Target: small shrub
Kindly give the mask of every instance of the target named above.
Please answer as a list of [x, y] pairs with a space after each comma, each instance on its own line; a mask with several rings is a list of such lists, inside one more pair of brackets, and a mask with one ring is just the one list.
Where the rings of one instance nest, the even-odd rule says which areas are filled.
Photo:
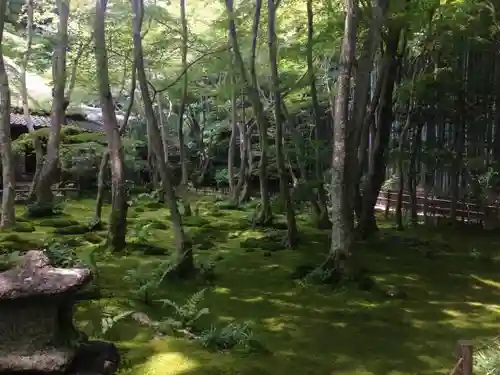
[[65, 235], [69, 235], [84, 234], [88, 232], [89, 232], [89, 228], [87, 226], [83, 225], [74, 225], [70, 226], [61, 228], [56, 228], [54, 232], [57, 234]]
[[45, 219], [41, 221], [39, 225], [44, 227], [63, 228], [71, 226], [79, 225], [79, 222], [75, 220], [71, 219], [61, 218], [52, 218], [48, 219]]

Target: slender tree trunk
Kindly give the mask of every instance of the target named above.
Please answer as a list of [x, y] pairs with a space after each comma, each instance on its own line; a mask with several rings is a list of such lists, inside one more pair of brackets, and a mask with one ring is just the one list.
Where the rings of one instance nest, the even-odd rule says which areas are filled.
[[110, 165], [111, 169], [112, 191], [112, 203], [108, 233], [108, 245], [115, 251], [120, 251], [124, 249], [126, 245], [127, 211], [128, 206], [125, 187], [124, 164], [124, 157], [122, 144], [117, 122], [112, 95], [110, 90], [108, 66], [108, 59], [105, 38], [105, 16], [107, 0], [96, 0], [95, 35], [95, 47], [96, 67], [99, 86], [99, 93], [105, 131], [108, 143]]
[[380, 99], [376, 105], [377, 107], [374, 118], [376, 126], [371, 148], [370, 153], [370, 161], [368, 164], [368, 173], [366, 177], [367, 182], [363, 192], [361, 213], [359, 223], [359, 229], [364, 238], [378, 230], [375, 218], [375, 207], [381, 188], [386, 176], [387, 162], [387, 154], [389, 146], [390, 134], [393, 121], [393, 95], [396, 82], [396, 78], [401, 59], [398, 56], [398, 48], [401, 32], [400, 28], [390, 29], [388, 39], [384, 55], [382, 58], [377, 87], [380, 82]]
[[188, 35], [185, 0], [180, 0], [181, 23], [182, 37], [182, 46], [181, 50], [182, 54], [182, 65], [184, 73], [183, 78], [183, 86], [179, 111], [178, 135], [179, 139], [179, 149], [181, 168], [181, 175], [180, 194], [184, 209], [184, 216], [191, 216], [191, 210], [190, 205], [187, 199], [187, 188], [189, 180], [188, 169], [183, 127], [184, 125], [184, 118], [188, 96], [188, 78], [187, 53]]
[[[231, 90], [231, 132], [229, 144], [228, 155], [228, 180], [230, 192], [231, 196], [234, 197], [239, 194], [235, 190], [238, 184], [235, 185], [234, 167], [235, 161], [236, 142], [236, 138], [238, 130], [238, 121], [237, 110], [236, 75], [234, 69], [231, 64], [230, 70], [232, 87]], [[240, 134], [240, 143], [243, 142]], [[236, 202], [238, 199], [235, 199]]]
[[227, 13], [229, 18], [229, 31], [231, 43], [236, 65], [240, 72], [244, 86], [247, 90], [248, 97], [252, 104], [259, 130], [260, 157], [259, 168], [259, 173], [261, 200], [260, 211], [257, 220], [261, 225], [269, 225], [272, 221], [272, 216], [269, 193], [267, 168], [268, 162], [268, 138], [267, 131], [269, 126], [259, 94], [258, 89], [257, 76], [255, 67], [256, 49], [258, 31], [260, 22], [261, 4], [261, 0], [256, 0], [255, 15], [252, 30], [252, 55], [250, 67], [250, 78], [249, 80], [239, 46], [235, 22], [235, 18], [233, 6], [233, 0], [225, 0]]
[[65, 98], [66, 74], [66, 64], [68, 36], [69, 0], [57, 0], [57, 5], [59, 17], [58, 34], [57, 32], [58, 39], [53, 59], [53, 79], [54, 83], [52, 109], [51, 112], [51, 124], [47, 148], [46, 158], [40, 173], [40, 178], [36, 188], [36, 200], [38, 204], [53, 204], [53, 195], [51, 190], [51, 186], [54, 182], [59, 166], [59, 154], [61, 135], [61, 127], [65, 120], [65, 112], [67, 105]]
[[349, 102], [350, 84], [355, 58], [357, 28], [358, 0], [344, 0], [346, 14], [345, 19], [344, 34], [342, 42], [337, 85], [337, 91], [334, 108], [334, 144], [332, 166], [331, 195], [332, 213], [332, 239], [329, 260], [333, 269], [343, 273], [350, 249], [350, 226], [349, 222], [352, 215], [350, 202], [347, 202], [348, 194], [345, 189], [344, 179], [346, 175], [345, 170], [346, 165], [347, 137], [349, 117]]
[[275, 103], [274, 107], [275, 111], [275, 123], [276, 127], [275, 142], [277, 164], [280, 182], [280, 189], [285, 211], [287, 223], [287, 246], [294, 247], [297, 242], [297, 228], [294, 209], [292, 204], [288, 182], [286, 176], [283, 145], [283, 125], [282, 102], [282, 98], [280, 90], [280, 85], [277, 56], [276, 21], [276, 6], [273, 0], [268, 0], [268, 34], [269, 56], [271, 75], [272, 86]]
[[[108, 165], [110, 157], [109, 150], [106, 150], [103, 155], [100, 164], [97, 180], [97, 193], [95, 210], [94, 217], [97, 222], [97, 225], [100, 225], [102, 216], [102, 209], [104, 201], [104, 194], [106, 169]], [[129, 101], [127, 109], [124, 118], [123, 122], [120, 126], [119, 131], [121, 137], [127, 127], [128, 123], [132, 110], [135, 100], [136, 80], [137, 82], [136, 65], [134, 60], [131, 74], [132, 74], [130, 91], [129, 92]]]
[[43, 151], [42, 144], [34, 128], [30, 114], [27, 89], [26, 74], [27, 68], [31, 54], [32, 49], [33, 31], [33, 19], [34, 15], [33, 4], [33, 0], [26, 0], [25, 6], [26, 6], [27, 19], [26, 34], [26, 49], [20, 68], [20, 85], [24, 118], [33, 140], [33, 147], [35, 152], [36, 162], [35, 172], [28, 196], [28, 200], [31, 201], [35, 196], [35, 192], [41, 169], [43, 165]]
[[0, 147], [2, 162], [2, 181], [3, 185], [2, 196], [2, 209], [0, 221], [0, 227], [4, 228], [15, 224], [15, 186], [16, 180], [14, 170], [14, 157], [12, 149], [10, 125], [10, 91], [8, 78], [4, 60], [2, 44], [6, 12], [6, 0], [0, 3], [0, 123]]
[[171, 181], [171, 173], [163, 157], [164, 152], [161, 141], [161, 135], [158, 129], [157, 122], [148, 88], [147, 78], [145, 72], [141, 34], [142, 23], [144, 11], [144, 4], [143, 0], [132, 0], [133, 26], [134, 56], [137, 66], [137, 76], [139, 85], [144, 103], [145, 112], [147, 125], [151, 135], [152, 147], [160, 175], [162, 184], [163, 195], [166, 199], [171, 213], [172, 225], [175, 238], [176, 272], [179, 277], [187, 276], [192, 274], [194, 270], [194, 263], [192, 250], [186, 242], [184, 230], [182, 224], [182, 218], [178, 209], [174, 188]]

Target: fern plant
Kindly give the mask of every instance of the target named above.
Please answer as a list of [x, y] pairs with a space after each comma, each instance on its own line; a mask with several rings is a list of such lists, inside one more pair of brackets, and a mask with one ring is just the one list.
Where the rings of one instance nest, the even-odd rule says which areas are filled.
[[136, 289], [132, 291], [140, 300], [149, 305], [151, 305], [153, 301], [153, 296], [167, 276], [175, 269], [177, 264], [173, 256], [157, 265], [153, 270], [149, 267], [140, 267], [136, 269], [132, 269], [127, 272], [124, 278], [125, 281], [130, 282], [136, 285]]
[[245, 322], [241, 324], [237, 323], [231, 323], [219, 329], [213, 326], [206, 330], [199, 336], [198, 340], [202, 345], [203, 347], [215, 350], [228, 350], [238, 346], [245, 348], [250, 348], [255, 340], [253, 338], [254, 335], [249, 322]]
[[156, 301], [163, 304], [164, 307], [169, 306], [174, 309], [174, 317], [163, 321], [163, 325], [170, 326], [179, 329], [186, 329], [190, 331], [194, 328], [194, 324], [203, 316], [208, 315], [211, 311], [207, 308], [200, 308], [199, 305], [203, 300], [205, 295], [206, 290], [205, 288], [191, 295], [184, 304], [180, 305], [169, 299], [161, 299]]

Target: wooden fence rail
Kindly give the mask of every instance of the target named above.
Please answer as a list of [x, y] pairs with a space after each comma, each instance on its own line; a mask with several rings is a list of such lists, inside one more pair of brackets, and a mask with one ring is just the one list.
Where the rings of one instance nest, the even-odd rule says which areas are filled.
[[[473, 202], [457, 201], [457, 218], [460, 218], [464, 221], [483, 221], [485, 218], [485, 211], [487, 211], [489, 216], [498, 217], [500, 212], [500, 205], [492, 205], [482, 206]], [[436, 197], [427, 197], [427, 199], [422, 194], [418, 194], [416, 202], [417, 212], [423, 213], [426, 200], [427, 202], [427, 215], [432, 216], [441, 216], [446, 217], [450, 216], [452, 203], [451, 199]], [[387, 213], [396, 208], [398, 192], [394, 191], [384, 191], [379, 194], [377, 202], [377, 207], [383, 207]], [[402, 198], [402, 208], [405, 210], [410, 210], [411, 206], [410, 196], [406, 191]]]

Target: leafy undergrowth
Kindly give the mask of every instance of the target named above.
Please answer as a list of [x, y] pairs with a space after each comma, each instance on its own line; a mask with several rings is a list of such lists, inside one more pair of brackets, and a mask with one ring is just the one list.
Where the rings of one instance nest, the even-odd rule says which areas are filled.
[[[195, 248], [197, 260], [217, 259], [214, 285], [208, 287], [202, 305], [210, 310], [210, 317], [201, 317], [219, 327], [231, 322], [249, 322], [254, 335], [268, 350], [264, 353], [245, 350], [218, 351], [208, 350], [198, 342], [168, 335], [158, 337], [152, 329], [132, 319], [122, 319], [107, 331], [105, 337], [118, 343], [123, 355], [123, 374], [153, 375], [160, 374], [192, 375], [233, 374], [252, 375], [393, 374], [425, 374], [448, 373], [453, 366], [456, 341], [460, 339], [481, 340], [496, 334], [500, 325], [500, 274], [494, 260], [500, 238], [454, 230], [439, 231], [421, 228], [400, 233], [384, 227], [377, 241], [361, 244], [355, 259], [377, 284], [373, 290], [364, 290], [354, 285], [339, 289], [296, 280], [291, 276], [299, 266], [319, 264], [328, 249], [328, 232], [312, 229], [305, 214], [298, 217], [302, 237], [299, 249], [289, 251], [271, 243], [279, 241], [280, 230], [252, 229], [247, 222], [253, 211], [223, 209], [210, 199], [202, 198], [195, 203], [198, 216], [187, 220], [186, 231]], [[133, 309], [144, 312], [154, 320], [164, 313], [160, 305], [146, 306], [135, 299], [138, 285], [125, 277], [128, 271], [144, 267], [153, 267], [166, 259], [173, 241], [168, 210], [156, 207], [154, 211], [137, 204], [130, 209], [130, 249], [123, 257], [108, 255], [99, 262], [100, 285], [103, 289], [103, 300], [81, 303], [77, 315], [78, 324], [88, 333], [99, 332], [104, 314], [116, 315]], [[55, 232], [61, 221], [51, 223], [38, 219], [24, 223], [34, 227], [35, 232], [10, 232], [0, 233], [0, 243], [28, 247], [61, 236]], [[187, 282], [180, 284], [165, 284], [157, 297], [181, 303], [203, 287], [199, 282]], [[92, 215], [93, 201], [77, 201], [66, 204], [64, 217], [72, 225], [85, 225]], [[72, 241], [77, 253], [104, 238], [105, 231], [80, 234], [68, 234], [63, 237]], [[146, 256], [145, 243], [159, 250]]]

